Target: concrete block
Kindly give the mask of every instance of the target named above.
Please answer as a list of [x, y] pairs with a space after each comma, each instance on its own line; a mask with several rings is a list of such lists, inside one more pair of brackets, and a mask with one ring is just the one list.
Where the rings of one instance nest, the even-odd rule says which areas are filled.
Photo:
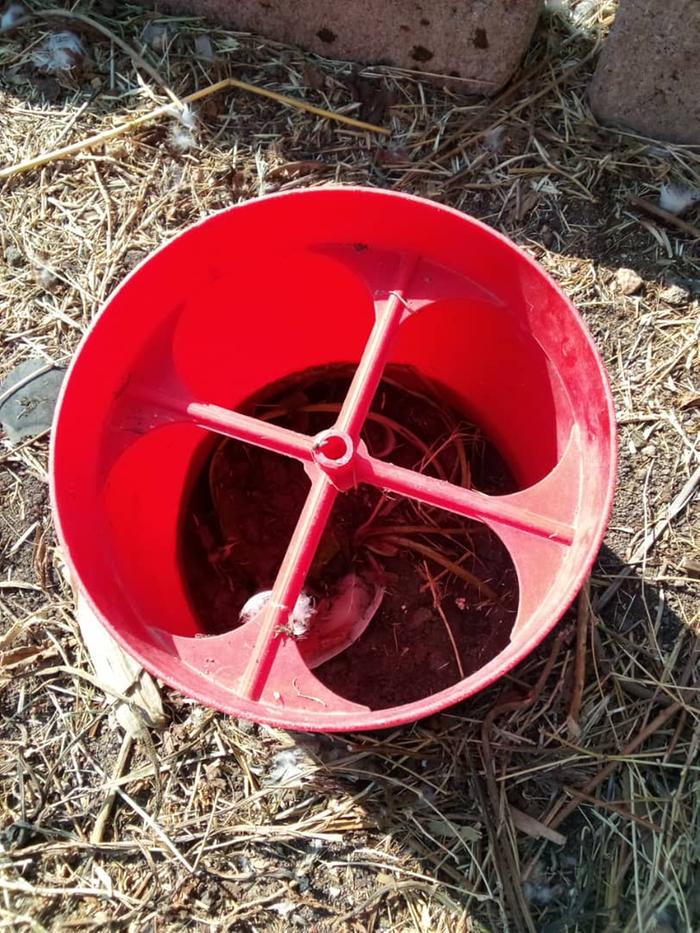
[[166, 0], [157, 5], [179, 13], [196, 13], [231, 27], [260, 34], [307, 49], [327, 57], [393, 65], [434, 75], [445, 75], [467, 79], [463, 84], [469, 92], [494, 94], [506, 83], [515, 70], [530, 42], [543, 0], [373, 0], [300, 0], [293, 2], [285, 0]]
[[621, 0], [612, 31], [603, 49], [590, 89], [590, 101], [593, 112], [600, 121], [625, 126], [650, 137], [688, 144], [700, 144], [700, 0]]

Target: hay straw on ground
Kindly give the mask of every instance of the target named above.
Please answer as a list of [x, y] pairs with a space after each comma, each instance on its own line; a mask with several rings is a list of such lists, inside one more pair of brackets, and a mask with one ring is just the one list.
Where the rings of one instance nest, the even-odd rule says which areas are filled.
[[[102, 302], [131, 267], [177, 231], [213, 211], [263, 193], [334, 181], [391, 187], [434, 198], [477, 215], [523, 245], [550, 271], [585, 316], [610, 371], [621, 427], [620, 486], [605, 549], [590, 579], [590, 603], [576, 625], [575, 611], [528, 661], [491, 690], [427, 722], [381, 734], [327, 738], [286, 736], [201, 709], [171, 690], [164, 693], [174, 723], [152, 739], [157, 759], [139, 743], [125, 756], [119, 731], [111, 729], [79, 639], [70, 598], [53, 567], [46, 491], [47, 438], [2, 451], [0, 466], [0, 659], [1, 747], [0, 916], [7, 927], [39, 930], [91, 925], [130, 929], [286, 929], [295, 922], [320, 929], [654, 931], [697, 929], [698, 805], [697, 583], [686, 562], [700, 551], [697, 501], [692, 494], [668, 517], [698, 465], [698, 295], [697, 209], [683, 218], [690, 230], [638, 209], [639, 200], [655, 205], [663, 183], [698, 184], [698, 152], [596, 126], [585, 101], [600, 30], [609, 28], [614, 4], [589, 5], [582, 22], [551, 16], [510, 89], [492, 103], [423, 83], [418, 75], [375, 66], [365, 68], [362, 103], [353, 67], [187, 18], [150, 13], [126, 3], [107, 20], [103, 4], [88, 1], [79, 9], [146, 59], [163, 81], [159, 85], [117, 42], [77, 22], [90, 56], [82, 74], [57, 81], [37, 74], [30, 56], [52, 26], [35, 19], [0, 40], [0, 165], [8, 166], [110, 129], [118, 118], [133, 121], [130, 134], [5, 181], [0, 190], [0, 286], [2, 374], [28, 356], [56, 363], [69, 355]], [[160, 125], [134, 125], [164, 101], [162, 85], [181, 101], [197, 89], [231, 79], [385, 126], [392, 132], [385, 140], [243, 93], [201, 102], [190, 149], [174, 146], [175, 117]], [[644, 281], [636, 295], [622, 295], [615, 275], [631, 266]], [[194, 53], [194, 38], [208, 36], [216, 59], [203, 62]], [[161, 48], [143, 42], [148, 24], [167, 27]]]

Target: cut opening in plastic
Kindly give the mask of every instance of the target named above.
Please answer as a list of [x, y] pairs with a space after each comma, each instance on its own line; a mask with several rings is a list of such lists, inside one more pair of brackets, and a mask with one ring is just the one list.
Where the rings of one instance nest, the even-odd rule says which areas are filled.
[[256, 265], [236, 266], [234, 273], [221, 275], [182, 305], [174, 334], [172, 351], [176, 371], [193, 397], [224, 406], [238, 404], [264, 386], [275, 383], [293, 373], [324, 364], [330, 359], [359, 360], [374, 318], [373, 302], [367, 284], [346, 265], [320, 254], [299, 250], [275, 257], [274, 273], [263, 277]]
[[529, 331], [515, 320], [509, 310], [457, 300], [438, 301], [405, 321], [398, 334], [390, 356], [390, 363], [404, 365], [418, 370], [424, 380], [439, 386], [441, 397], [447, 399], [485, 432], [506, 460], [519, 490], [535, 484], [553, 470], [566, 449], [573, 422], [571, 405], [561, 380], [551, 362]]

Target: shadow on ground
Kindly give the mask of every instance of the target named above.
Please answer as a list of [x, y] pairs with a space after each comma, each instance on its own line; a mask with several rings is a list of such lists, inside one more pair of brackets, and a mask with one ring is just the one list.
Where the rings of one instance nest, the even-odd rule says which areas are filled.
[[[462, 905], [489, 930], [532, 929], [545, 932], [618, 929], [685, 930], [686, 917], [671, 897], [661, 902], [652, 892], [674, 873], [672, 865], [653, 865], [651, 855], [666, 831], [667, 816], [675, 807], [691, 807], [692, 783], [687, 780], [693, 752], [682, 737], [697, 678], [698, 637], [669, 606], [668, 592], [646, 584], [607, 546], [593, 571], [592, 601], [605, 599], [605, 607], [593, 613], [586, 634], [585, 676], [577, 737], [567, 723], [575, 685], [576, 622], [573, 610], [532, 657], [491, 689], [414, 727], [362, 736], [311, 737], [296, 734], [293, 739], [323, 766], [315, 776], [323, 788], [361, 797], [369, 822], [414, 856], [425, 879], [442, 881], [454, 905]], [[367, 922], [378, 913], [374, 900], [352, 915]], [[624, 581], [615, 595], [608, 590], [622, 574]], [[635, 889], [642, 903], [635, 905]]]

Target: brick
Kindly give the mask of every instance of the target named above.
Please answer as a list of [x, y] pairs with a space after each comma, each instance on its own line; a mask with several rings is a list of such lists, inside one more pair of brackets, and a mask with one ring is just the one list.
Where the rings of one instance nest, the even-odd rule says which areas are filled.
[[394, 0], [297, 0], [237, 0], [166, 0], [158, 4], [176, 12], [196, 13], [223, 24], [299, 46], [327, 57], [393, 65], [432, 74], [464, 78], [465, 91], [494, 94], [506, 83], [517, 67], [531, 39], [543, 0]]
[[612, 31], [603, 49], [590, 89], [590, 103], [594, 114], [602, 122], [624, 126], [651, 137], [687, 144], [700, 144], [700, 0], [621, 0]]

